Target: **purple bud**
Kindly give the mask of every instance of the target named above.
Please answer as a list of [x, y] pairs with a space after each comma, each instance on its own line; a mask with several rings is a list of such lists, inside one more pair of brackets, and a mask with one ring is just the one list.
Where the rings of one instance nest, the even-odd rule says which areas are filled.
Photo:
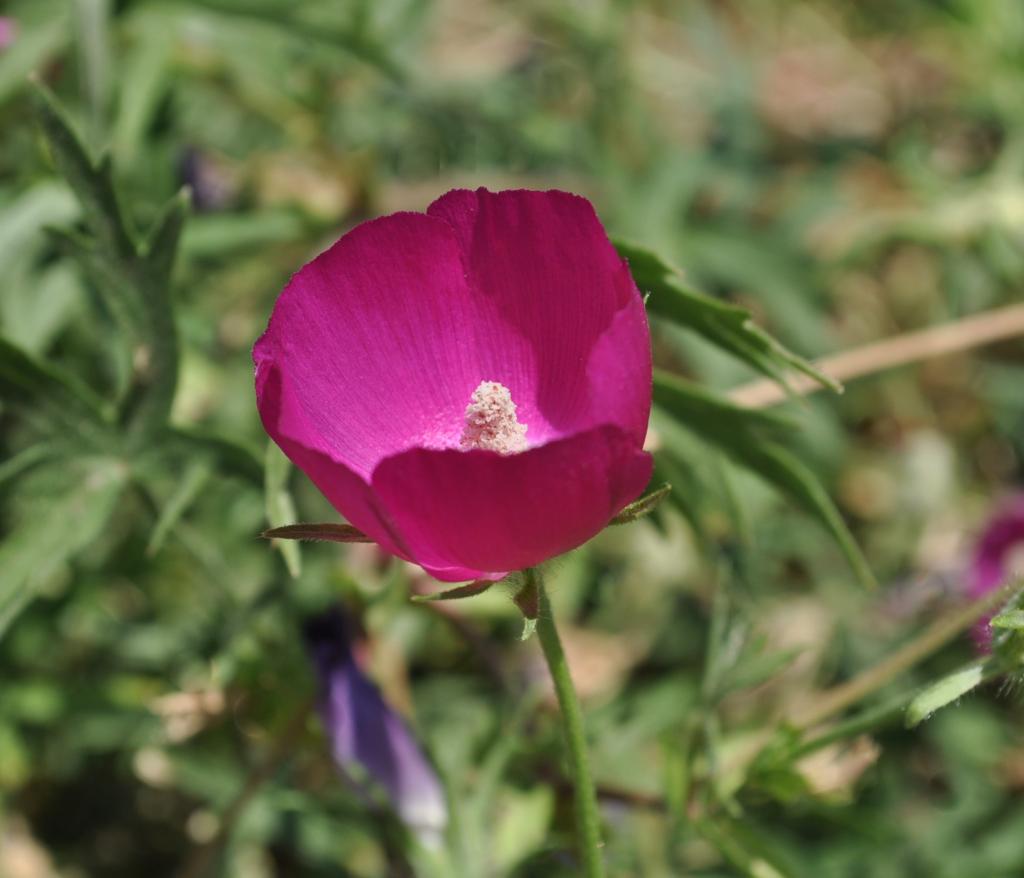
[[387, 794], [395, 813], [426, 843], [436, 844], [447, 823], [447, 806], [440, 781], [403, 718], [385, 702], [378, 688], [359, 668], [350, 646], [350, 627], [341, 611], [335, 608], [307, 620], [304, 627], [305, 642], [319, 679], [319, 708], [336, 763], [346, 773], [354, 763], [359, 765]]
[[8, 47], [13, 43], [17, 33], [17, 26], [15, 20], [10, 17], [0, 16], [0, 49], [4, 49]]
[[[1015, 559], [1015, 555], [1024, 550], [1024, 494], [1015, 494], [1006, 499], [989, 520], [975, 545], [969, 571], [969, 588], [971, 597], [980, 597], [1005, 584], [1012, 576], [1024, 572], [1023, 566]], [[991, 636], [987, 619], [975, 630], [975, 637], [981, 647], [987, 650], [990, 646]]]

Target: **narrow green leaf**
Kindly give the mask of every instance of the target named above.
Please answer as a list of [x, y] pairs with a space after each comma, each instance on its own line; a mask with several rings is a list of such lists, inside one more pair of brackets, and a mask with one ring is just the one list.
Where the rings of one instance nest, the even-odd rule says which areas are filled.
[[987, 659], [974, 662], [928, 686], [915, 696], [906, 709], [906, 725], [911, 728], [926, 720], [938, 710], [955, 701], [971, 691], [989, 678], [996, 669], [996, 663]]
[[71, 376], [52, 366], [36, 360], [0, 336], [0, 395], [7, 404], [22, 407], [27, 415], [45, 429], [55, 432], [74, 431], [83, 439], [94, 445], [102, 445], [110, 439], [101, 402], [95, 395]]
[[654, 402], [677, 424], [724, 452], [735, 462], [772, 484], [817, 518], [832, 534], [859, 581], [867, 587], [874, 587], [875, 581], [867, 562], [830, 498], [815, 476], [796, 456], [768, 437], [786, 427], [789, 422], [763, 411], [753, 412], [737, 406], [687, 381], [655, 369], [654, 384]]
[[146, 550], [151, 557], [160, 551], [172, 529], [182, 518], [197, 498], [212, 474], [209, 461], [199, 458], [187, 467], [175, 490], [162, 508]]
[[413, 595], [412, 600], [419, 602], [442, 601], [461, 599], [475, 596], [485, 592], [495, 585], [497, 581], [487, 580], [479, 580], [458, 587], [430, 594]]
[[171, 61], [175, 43], [168, 39], [168, 29], [174, 27], [173, 17], [164, 10], [154, 6], [147, 6], [132, 12], [134, 42], [121, 50], [118, 81], [119, 91], [117, 113], [113, 126], [112, 138], [115, 156], [118, 161], [132, 161], [143, 149], [145, 135], [158, 111], [171, 80]]
[[302, 523], [271, 528], [261, 534], [262, 538], [273, 539], [335, 542], [344, 543], [374, 543], [373, 539], [350, 525], [333, 523]]
[[249, 447], [217, 435], [189, 428], [176, 427], [167, 430], [162, 439], [166, 451], [173, 454], [179, 454], [186, 458], [196, 455], [202, 455], [210, 457], [221, 475], [234, 475], [262, 489], [264, 484], [264, 466], [258, 454]]
[[36, 114], [45, 135], [58, 170], [68, 182], [82, 204], [84, 218], [91, 229], [105, 247], [122, 259], [129, 260], [135, 256], [135, 245], [131, 234], [124, 221], [114, 187], [108, 157], [94, 161], [62, 109], [48, 89], [36, 81], [33, 91]]
[[617, 240], [615, 245], [620, 255], [626, 259], [638, 287], [650, 296], [646, 304], [649, 313], [691, 330], [768, 377], [785, 385], [786, 371], [792, 369], [806, 374], [832, 390], [841, 391], [841, 386], [818, 370], [805, 359], [787, 349], [753, 322], [750, 312], [743, 308], [714, 298], [690, 288], [678, 270], [647, 249]]
[[36, 113], [58, 169], [71, 186], [82, 205], [83, 216], [92, 235], [64, 231], [54, 233], [61, 248], [74, 257], [97, 288], [122, 331], [122, 384], [119, 403], [119, 421], [134, 448], [150, 447], [155, 436], [165, 428], [174, 397], [178, 370], [177, 332], [169, 292], [170, 272], [187, 209], [186, 197], [179, 195], [169, 203], [150, 236], [145, 254], [138, 248], [128, 220], [118, 202], [108, 155], [95, 162], [52, 95], [39, 84], [34, 91]]
[[191, 206], [191, 196], [188, 188], [183, 188], [170, 200], [154, 223], [147, 240], [145, 248], [145, 260], [153, 280], [166, 286], [177, 254], [182, 231]]
[[0, 638], [16, 617], [34, 597], [38, 589], [61, 566], [93, 542], [106, 526], [127, 482], [127, 469], [121, 461], [102, 459], [90, 463], [78, 484], [58, 499], [33, 504], [37, 514], [25, 515], [0, 545]]
[[13, 455], [0, 464], [0, 485], [23, 474], [36, 466], [49, 460], [61, 453], [61, 448], [56, 443], [48, 442], [38, 442]]
[[630, 523], [648, 515], [668, 496], [671, 490], [671, 485], [666, 483], [662, 485], [650, 493], [629, 504], [610, 521], [610, 525], [620, 525]]
[[[288, 488], [288, 481], [291, 471], [291, 462], [274, 443], [268, 442], [265, 464], [265, 483], [264, 488], [267, 520], [274, 527], [283, 526], [285, 522], [294, 520], [296, 512], [293, 500]], [[274, 545], [281, 552], [291, 577], [296, 578], [301, 574], [301, 552], [297, 542], [290, 540], [275, 540]]]
[[[62, 52], [70, 37], [69, 14], [70, 10], [67, 0], [33, 0], [33, 2], [20, 4], [17, 13], [18, 34], [16, 38], [0, 52], [0, 103], [5, 101], [23, 89], [27, 77], [35, 71], [43, 70], [52, 58]], [[4, 14], [13, 15], [15, 10], [11, 9]]]

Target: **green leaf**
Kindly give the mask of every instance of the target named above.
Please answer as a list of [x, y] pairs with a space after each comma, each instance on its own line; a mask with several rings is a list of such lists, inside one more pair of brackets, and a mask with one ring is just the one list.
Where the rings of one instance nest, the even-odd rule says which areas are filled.
[[911, 728], [926, 720], [938, 710], [957, 700], [990, 678], [998, 669], [997, 663], [988, 659], [976, 661], [929, 685], [913, 698], [906, 711], [906, 725]]
[[214, 434], [189, 428], [176, 427], [168, 430], [163, 438], [164, 449], [169, 452], [179, 454], [187, 458], [198, 454], [210, 457], [221, 474], [234, 475], [262, 489], [265, 476], [264, 465], [257, 453], [247, 446]]
[[187, 194], [174, 197], [154, 225], [144, 248], [139, 248], [128, 219], [119, 204], [108, 157], [94, 161], [52, 95], [40, 84], [33, 90], [36, 113], [56, 165], [82, 204], [84, 220], [91, 234], [66, 231], [53, 232], [60, 247], [77, 261], [99, 292], [121, 328], [123, 378], [119, 404], [119, 418], [131, 443], [140, 448], [151, 446], [154, 436], [165, 428], [175, 393], [178, 369], [177, 333], [170, 296], [170, 274], [188, 206]]
[[44, 429], [65, 434], [69, 431], [90, 446], [103, 446], [110, 438], [100, 400], [71, 376], [52, 366], [36, 360], [0, 336], [0, 395], [5, 403], [23, 408], [28, 418]]
[[743, 361], [766, 376], [786, 386], [785, 375], [787, 370], [795, 370], [806, 374], [832, 390], [841, 391], [841, 385], [819, 371], [805, 359], [787, 349], [753, 322], [750, 311], [699, 292], [687, 285], [680, 272], [649, 250], [617, 240], [615, 245], [620, 255], [626, 259], [638, 288], [650, 295], [646, 305], [649, 313], [698, 333], [708, 341]]
[[344, 543], [371, 543], [375, 541], [351, 525], [334, 523], [300, 523], [296, 524], [270, 528], [261, 534], [262, 538], [273, 539], [335, 542]]
[[166, 204], [161, 214], [153, 224], [145, 246], [145, 261], [155, 283], [159, 284], [170, 276], [183, 228], [191, 206], [191, 196], [188, 188], [183, 188]]
[[654, 403], [677, 424], [727, 454], [732, 460], [770, 483], [813, 515], [833, 536], [859, 581], [868, 588], [875, 585], [874, 577], [866, 560], [827, 493], [810, 470], [794, 455], [769, 437], [792, 423], [766, 411], [751, 411], [737, 406], [687, 381], [655, 369], [654, 384]]
[[[294, 502], [288, 489], [288, 479], [291, 472], [291, 462], [274, 443], [268, 442], [265, 464], [265, 498], [267, 519], [273, 527], [279, 527], [296, 517]], [[290, 540], [275, 540], [274, 545], [281, 552], [291, 577], [296, 578], [301, 574], [301, 553], [297, 543]]]
[[163, 507], [153, 531], [146, 552], [151, 556], [159, 552], [171, 531], [195, 501], [212, 474], [209, 461], [199, 458], [191, 463], [186, 469], [175, 490]]
[[0, 546], [0, 637], [35, 595], [37, 591], [57, 569], [93, 542], [105, 528], [127, 483], [128, 471], [123, 462], [107, 458], [90, 462], [77, 485], [56, 499], [35, 502], [31, 514], [24, 515]]
[[[23, 89], [26, 78], [35, 71], [45, 68], [51, 59], [58, 55], [69, 40], [71, 30], [69, 23], [70, 4], [65, 0], [33, 0], [33, 2], [20, 4], [17, 11], [18, 36], [0, 52], [0, 102], [4, 101]], [[14, 15], [13, 9], [4, 13]]]
[[629, 504], [610, 521], [610, 525], [620, 525], [630, 523], [648, 515], [668, 496], [671, 490], [671, 485], [666, 483], [648, 494]]
[[37, 117], [45, 135], [56, 167], [72, 188], [82, 205], [86, 223], [105, 249], [125, 260], [135, 257], [135, 246], [132, 235], [126, 224], [115, 191], [108, 157], [94, 161], [67, 117], [49, 90], [37, 82], [33, 90], [34, 103]]
[[991, 627], [996, 628], [1016, 630], [1024, 629], [1024, 610], [1020, 609], [1012, 609], [999, 614], [992, 619], [990, 623]]

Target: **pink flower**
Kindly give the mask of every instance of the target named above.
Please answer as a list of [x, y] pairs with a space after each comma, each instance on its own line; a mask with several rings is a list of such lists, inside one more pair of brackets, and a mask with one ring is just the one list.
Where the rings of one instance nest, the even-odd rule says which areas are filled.
[[[1024, 494], [1016, 494], [1007, 499], [990, 519], [975, 545], [969, 570], [969, 588], [971, 597], [978, 598], [1003, 585], [1013, 576], [1024, 573], [1024, 567], [1015, 556], [1024, 550]], [[975, 638], [981, 647], [987, 648], [991, 640], [991, 632], [987, 620], [976, 627]]]
[[627, 265], [616, 253], [588, 201], [561, 191], [449, 191], [424, 213], [399, 213], [359, 225], [296, 273], [279, 298], [267, 329], [255, 346], [257, 404], [266, 430], [342, 515], [391, 553], [416, 563], [440, 580], [497, 579], [573, 549], [599, 532], [649, 481], [652, 462], [642, 448], [651, 404], [651, 352], [645, 310]]

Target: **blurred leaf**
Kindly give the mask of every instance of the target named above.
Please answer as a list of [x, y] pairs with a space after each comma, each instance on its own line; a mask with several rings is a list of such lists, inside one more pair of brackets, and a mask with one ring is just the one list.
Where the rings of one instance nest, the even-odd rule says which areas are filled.
[[699, 833], [718, 850], [724, 858], [748, 878], [790, 878], [792, 873], [782, 870], [775, 857], [774, 852], [768, 850], [751, 828], [740, 823], [723, 817], [713, 820], [702, 820], [697, 823]]
[[196, 500], [212, 474], [209, 462], [200, 458], [192, 462], [186, 469], [178, 483], [175, 491], [161, 509], [159, 517], [155, 525], [146, 550], [149, 556], [155, 555], [162, 547], [168, 535]]
[[170, 82], [170, 63], [174, 42], [169, 37], [176, 23], [159, 8], [149, 8], [134, 16], [136, 40], [123, 54], [118, 77], [120, 90], [118, 111], [113, 126], [113, 148], [118, 160], [132, 161], [142, 149], [145, 133], [154, 116]]
[[[295, 506], [288, 488], [288, 478], [291, 472], [291, 462], [273, 442], [268, 442], [265, 463], [265, 498], [267, 519], [274, 529], [296, 518]], [[274, 540], [273, 545], [281, 552], [291, 577], [296, 578], [301, 574], [301, 554], [298, 544], [291, 540]]]
[[104, 529], [117, 504], [127, 481], [127, 469], [121, 461], [100, 458], [90, 461], [80, 484], [58, 498], [34, 504], [39, 514], [24, 518], [5, 538], [0, 548], [0, 638], [14, 619], [35, 595], [36, 591], [56, 569], [90, 545]]
[[71, 431], [70, 438], [78, 437], [93, 446], [101, 446], [112, 439], [106, 430], [102, 404], [89, 390], [55, 367], [34, 360], [5, 339], [0, 336], [0, 392], [5, 403], [23, 407], [29, 419], [37, 421], [41, 427], [68, 435], [66, 431]]
[[187, 189], [183, 189], [170, 200], [160, 215], [153, 224], [145, 246], [145, 263], [154, 284], [165, 284], [172, 270], [184, 224], [190, 210], [191, 198]]
[[775, 433], [787, 425], [787, 421], [763, 411], [751, 411], [737, 406], [685, 380], [655, 369], [653, 401], [683, 427], [724, 452], [734, 461], [773, 485], [813, 515], [833, 536], [861, 584], [872, 588], [876, 582], [867, 562], [831, 500], [812, 472], [780, 444], [765, 438], [766, 434]]
[[120, 420], [128, 426], [126, 432], [136, 444], [145, 445], [166, 424], [177, 386], [178, 358], [177, 333], [169, 291], [169, 277], [188, 204], [187, 194], [180, 194], [172, 199], [154, 225], [144, 251], [140, 249], [116, 195], [109, 157], [94, 161], [51, 94], [38, 84], [33, 92], [37, 117], [45, 134], [57, 168], [71, 186], [82, 205], [84, 218], [92, 236], [73, 231], [54, 232], [57, 241], [79, 264], [98, 289], [122, 328], [130, 373], [120, 401]]
[[647, 301], [648, 312], [694, 331], [763, 374], [785, 385], [786, 369], [794, 369], [811, 377], [832, 390], [841, 390], [840, 385], [823, 374], [805, 359], [787, 349], [755, 324], [749, 311], [698, 292], [689, 287], [678, 270], [672, 267], [651, 251], [623, 242], [616, 242], [615, 246], [622, 257], [626, 259], [638, 287], [651, 296]]
[[69, 184], [83, 206], [83, 216], [104, 249], [121, 260], [130, 261], [136, 256], [132, 235], [126, 225], [114, 188], [109, 159], [93, 160], [65, 114], [49, 91], [39, 84], [33, 90], [36, 113], [51, 150], [51, 154], [58, 170]]
[[990, 660], [978, 660], [928, 686], [912, 699], [906, 710], [906, 723], [908, 727], [914, 727], [930, 717], [937, 711], [967, 694], [986, 680], [997, 670], [997, 665]]
[[10, 45], [0, 50], [0, 102], [5, 101], [17, 91], [23, 88], [26, 77], [43, 67], [70, 39], [69, 6], [64, 0], [36, 0], [31, 5], [23, 4], [19, 10], [27, 10], [29, 14], [18, 18], [19, 33]]
[[1014, 609], [999, 614], [991, 620], [990, 625], [995, 628], [1000, 628], [1018, 630], [1024, 628], [1024, 610], [1018, 609]]
[[176, 427], [168, 430], [164, 438], [164, 450], [187, 458], [199, 454], [209, 456], [221, 475], [235, 475], [262, 489], [264, 483], [264, 467], [257, 454], [247, 446], [214, 434], [191, 428]]

